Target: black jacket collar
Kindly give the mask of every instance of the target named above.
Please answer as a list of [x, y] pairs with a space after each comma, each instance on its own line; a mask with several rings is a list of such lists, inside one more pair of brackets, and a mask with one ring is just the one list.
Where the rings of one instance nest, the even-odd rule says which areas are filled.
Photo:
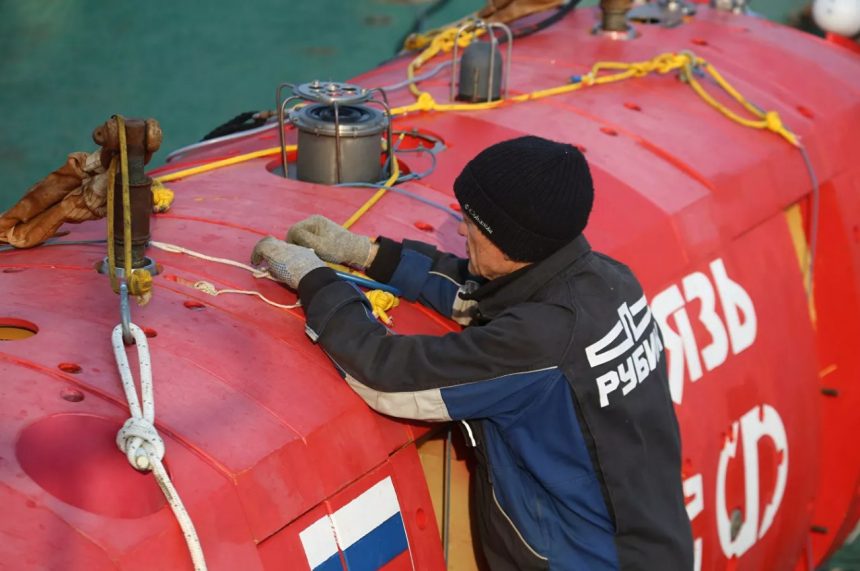
[[568, 244], [544, 260], [520, 269], [512, 273], [487, 282], [470, 294], [462, 296], [479, 302], [478, 310], [482, 318], [492, 318], [506, 308], [529, 299], [542, 287], [568, 267], [584, 256], [591, 252], [591, 247], [584, 236], [580, 235]]

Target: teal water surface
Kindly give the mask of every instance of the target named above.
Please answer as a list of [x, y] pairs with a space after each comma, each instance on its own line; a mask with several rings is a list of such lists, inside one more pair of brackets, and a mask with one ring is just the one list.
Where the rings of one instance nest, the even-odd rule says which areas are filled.
[[[315, 79], [347, 80], [392, 56], [417, 16], [436, 0], [262, 0], [239, 2], [232, 0], [187, 1], [107, 2], [92, 0], [0, 0], [0, 107], [4, 120], [0, 129], [0, 211], [6, 209], [34, 183], [63, 163], [68, 152], [94, 149], [89, 133], [113, 114], [158, 118], [164, 132], [164, 142], [152, 166], [160, 164], [170, 151], [196, 141], [219, 124], [244, 111], [274, 108], [274, 88], [283, 81], [298, 83]], [[440, 25], [481, 8], [482, 0], [449, 0], [426, 24]], [[782, 20], [804, 0], [753, 0], [753, 7], [768, 17]]]
[[[94, 149], [90, 133], [113, 114], [157, 118], [164, 132], [164, 142], [152, 165], [160, 164], [170, 151], [196, 141], [218, 125], [244, 111], [274, 108], [275, 86], [284, 81], [299, 83], [314, 79], [345, 80], [371, 68], [394, 55], [398, 42], [430, 2], [395, 0], [320, 0], [309, 2], [263, 0], [240, 2], [223, 0], [199, 1], [106, 2], [90, 0], [1, 1], [0, 6], [0, 106], [3, 112], [3, 126], [0, 130], [0, 212], [12, 204], [29, 186], [62, 164], [70, 151]], [[439, 26], [481, 6], [472, 0], [452, 0], [429, 22]]]
[[[283, 81], [298, 83], [316, 79], [346, 80], [391, 57], [416, 17], [431, 4], [431, 0], [318, 0], [310, 2], [264, 0], [239, 2], [233, 0], [122, 2], [103, 2], [92, 0], [0, 0], [0, 108], [4, 120], [0, 129], [0, 212], [10, 206], [29, 186], [63, 163], [68, 152], [93, 149], [90, 132], [113, 114], [159, 119], [164, 132], [164, 144], [151, 165], [161, 164], [169, 151], [196, 141], [219, 124], [244, 111], [274, 108], [274, 88]], [[441, 25], [482, 7], [481, 0], [450, 0], [426, 24]], [[800, 0], [765, 0], [751, 4], [755, 10], [772, 19], [784, 20], [804, 3]], [[860, 541], [836, 556], [830, 565], [846, 571], [860, 571]]]

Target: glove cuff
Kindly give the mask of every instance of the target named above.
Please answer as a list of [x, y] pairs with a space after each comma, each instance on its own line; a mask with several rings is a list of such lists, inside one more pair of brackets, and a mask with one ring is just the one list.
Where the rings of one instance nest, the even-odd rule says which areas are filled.
[[358, 234], [350, 233], [350, 238], [345, 244], [345, 254], [344, 259], [345, 263], [364, 269], [370, 264], [370, 259], [372, 248], [372, 242], [370, 238], [366, 236]]

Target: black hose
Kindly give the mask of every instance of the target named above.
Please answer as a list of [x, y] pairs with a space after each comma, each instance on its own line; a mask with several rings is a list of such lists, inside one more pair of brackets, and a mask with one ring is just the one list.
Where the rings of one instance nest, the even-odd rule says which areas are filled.
[[[581, 0], [569, 0], [566, 4], [562, 5], [557, 11], [541, 21], [531, 24], [522, 26], [518, 28], [512, 33], [513, 39], [520, 39], [528, 36], [548, 28], [561, 20], [577, 6]], [[400, 56], [400, 49], [411, 34], [419, 32], [423, 24], [423, 20], [446, 4], [450, 0], [438, 0], [434, 4], [427, 8], [422, 14], [417, 17], [415, 22], [410, 30], [401, 40], [397, 51]], [[499, 39], [499, 43], [506, 43], [507, 37], [503, 34]]]
[[260, 117], [259, 111], [241, 113], [232, 119], [217, 127], [204, 136], [201, 141], [212, 139], [235, 133], [252, 129], [262, 125], [266, 122], [266, 118]]
[[[579, 4], [581, 0], [570, 0], [568, 3], [562, 6], [553, 14], [545, 19], [530, 25], [520, 27], [512, 34], [514, 39], [520, 39], [550, 27], [561, 20]], [[505, 42], [507, 38], [503, 35], [499, 42]]]

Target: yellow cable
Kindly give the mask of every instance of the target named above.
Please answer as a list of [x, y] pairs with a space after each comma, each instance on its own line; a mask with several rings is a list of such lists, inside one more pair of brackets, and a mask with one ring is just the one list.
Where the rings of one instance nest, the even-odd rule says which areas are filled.
[[[258, 158], [277, 154], [281, 152], [281, 147], [273, 147], [252, 152], [190, 168], [157, 177], [153, 180], [162, 183], [168, 182], [236, 164]], [[287, 152], [296, 151], [297, 145], [287, 145]]]
[[118, 129], [120, 152], [120, 170], [122, 185], [123, 226], [124, 234], [124, 262], [125, 278], [128, 283], [132, 272], [131, 225], [130, 190], [128, 170], [127, 144], [124, 119], [121, 115], [116, 115], [115, 118]]
[[[392, 149], [391, 154], [392, 174], [383, 187], [381, 188], [352, 215], [343, 223], [343, 227], [348, 229], [382, 198], [399, 177], [400, 174], [398, 162]], [[405, 132], [399, 136], [399, 141], [402, 141], [406, 134]]]
[[[411, 93], [417, 97], [421, 97], [422, 92], [413, 81], [415, 71], [440, 52], [447, 53], [453, 50], [455, 40], [459, 27], [452, 26], [437, 33], [430, 41], [429, 46], [425, 49], [414, 59], [410, 63], [407, 67], [407, 77], [409, 80], [409, 89]], [[458, 47], [463, 48], [467, 47], [473, 39], [483, 34], [484, 30], [481, 29], [470, 32], [462, 32], [457, 42]]]
[[[708, 62], [688, 52], [677, 54], [669, 52], [661, 54], [649, 60], [637, 62], [597, 62], [579, 82], [536, 91], [490, 102], [472, 103], [440, 104], [428, 93], [415, 90], [419, 95], [415, 103], [392, 109], [392, 115], [400, 115], [414, 112], [441, 111], [475, 111], [493, 109], [506, 104], [519, 103], [572, 92], [585, 87], [608, 84], [654, 73], [665, 74], [678, 70], [682, 73], [682, 77], [702, 100], [729, 119], [745, 127], [769, 130], [779, 135], [794, 146], [800, 146], [797, 137], [784, 126], [778, 113], [774, 111], [763, 112], [745, 98]], [[693, 72], [693, 65], [707, 71], [720, 88], [752, 115], [755, 119], [744, 118], [716, 100], [696, 79]], [[610, 70], [618, 72], [607, 74], [602, 72]], [[423, 53], [414, 61], [420, 61]]]
[[[494, 109], [504, 105], [530, 101], [572, 92], [595, 85], [603, 85], [655, 73], [664, 74], [679, 70], [686, 81], [698, 96], [709, 105], [731, 120], [746, 127], [770, 130], [786, 139], [791, 145], [800, 146], [797, 137], [782, 124], [779, 114], [773, 111], [763, 112], [747, 100], [706, 61], [688, 52], [678, 54], [667, 52], [648, 60], [636, 62], [617, 62], [609, 61], [597, 62], [578, 82], [535, 91], [501, 100], [479, 103], [457, 103], [439, 104], [429, 93], [420, 91], [413, 83], [409, 87], [417, 96], [416, 101], [412, 104], [391, 109], [392, 116], [416, 112], [441, 111], [476, 111]], [[154, 179], [161, 183], [202, 173], [254, 159], [279, 153], [281, 147], [273, 147], [168, 174]], [[755, 117], [751, 119], [743, 118], [720, 103], [695, 80], [692, 66], [697, 66], [709, 73], [719, 87]], [[407, 74], [411, 80], [414, 76], [414, 71], [440, 52], [450, 51], [453, 47], [456, 28], [449, 28], [437, 34], [426, 49], [408, 65]], [[394, 159], [391, 176], [382, 187], [342, 225], [348, 229], [365, 213], [382, 198], [399, 176], [399, 166]], [[484, 30], [479, 30], [475, 33], [461, 34], [459, 45], [465, 46]], [[291, 151], [296, 149], [296, 145], [291, 145], [286, 150]]]
[[708, 93], [704, 89], [689, 71], [686, 78], [696, 93], [707, 103], [728, 118], [740, 124], [748, 127], [769, 130], [781, 136], [794, 146], [800, 146], [799, 141], [794, 133], [785, 128], [778, 113], [774, 111], [763, 112], [749, 102], [732, 86], [708, 63], [704, 63], [703, 67], [722, 89], [752, 114], [759, 120], [752, 120], [741, 117], [717, 101]]
[[130, 188], [128, 170], [128, 158], [125, 125], [123, 117], [116, 115], [115, 119], [118, 128], [119, 146], [119, 157], [113, 156], [108, 171], [107, 214], [108, 228], [107, 232], [108, 250], [108, 271], [112, 289], [118, 294], [120, 289], [116, 273], [115, 228], [115, 182], [117, 163], [119, 162], [122, 190], [124, 257], [124, 275], [130, 294], [135, 296], [142, 305], [148, 302], [152, 289], [152, 277], [149, 271], [144, 269], [132, 270], [131, 221]]
[[115, 253], [115, 243], [114, 220], [115, 215], [114, 192], [115, 180], [117, 164], [117, 158], [114, 156], [111, 161], [108, 172], [107, 211], [107, 219], [108, 227], [107, 231], [108, 245], [108, 269], [111, 286], [115, 292], [119, 293], [119, 287], [116, 276]]

